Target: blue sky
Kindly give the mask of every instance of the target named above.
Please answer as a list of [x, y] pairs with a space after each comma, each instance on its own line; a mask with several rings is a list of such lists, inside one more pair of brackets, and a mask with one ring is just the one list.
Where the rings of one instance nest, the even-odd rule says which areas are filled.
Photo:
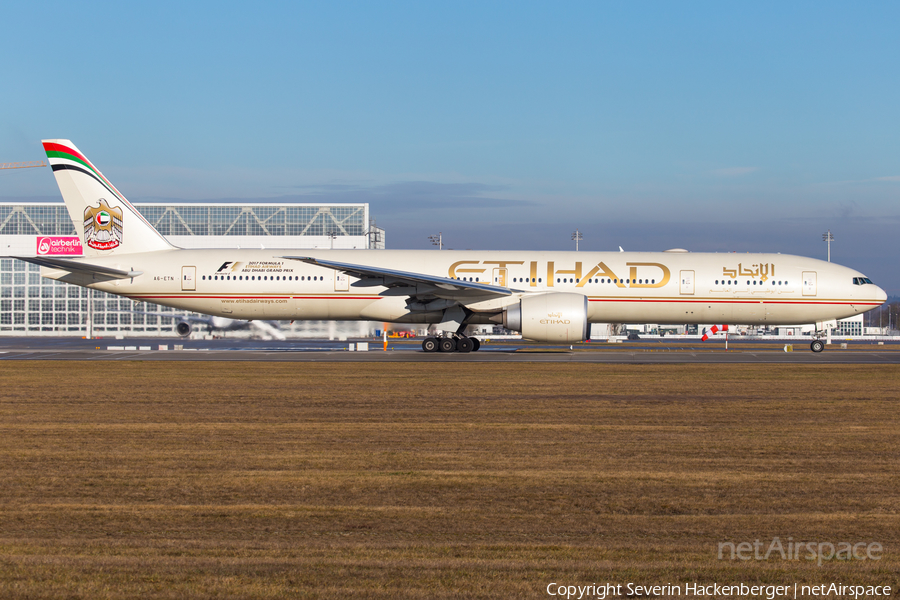
[[[2, 128], [0, 162], [41, 159], [40, 138], [70, 138], [131, 200], [228, 198], [368, 201], [392, 248], [430, 248], [427, 236], [440, 230], [451, 248], [514, 249], [569, 249], [575, 227], [584, 232], [583, 250], [626, 250], [771, 251], [825, 257], [824, 230], [834, 232], [833, 260], [862, 270], [892, 294], [900, 294], [895, 232], [900, 224], [900, 37], [896, 34], [900, 5], [893, 3], [770, 2], [402, 3], [147, 3], [48, 3], [5, 6], [2, 28]], [[59, 196], [49, 170], [0, 172], [0, 198]]]

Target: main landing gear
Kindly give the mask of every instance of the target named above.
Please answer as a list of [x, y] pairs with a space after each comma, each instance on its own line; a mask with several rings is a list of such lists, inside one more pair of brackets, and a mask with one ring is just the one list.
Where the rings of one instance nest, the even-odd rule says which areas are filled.
[[443, 337], [439, 338], [431, 337], [426, 338], [422, 343], [422, 349], [426, 352], [459, 352], [466, 353], [476, 351], [480, 348], [480, 341], [476, 338], [471, 338], [463, 336], [458, 336], [454, 337]]

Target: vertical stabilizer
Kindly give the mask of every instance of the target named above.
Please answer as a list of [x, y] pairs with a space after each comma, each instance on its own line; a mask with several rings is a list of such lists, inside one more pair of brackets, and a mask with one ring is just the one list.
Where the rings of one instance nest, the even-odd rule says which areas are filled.
[[43, 144], [71, 219], [82, 242], [84, 256], [102, 256], [170, 249], [174, 248], [92, 164], [69, 140], [42, 140]]

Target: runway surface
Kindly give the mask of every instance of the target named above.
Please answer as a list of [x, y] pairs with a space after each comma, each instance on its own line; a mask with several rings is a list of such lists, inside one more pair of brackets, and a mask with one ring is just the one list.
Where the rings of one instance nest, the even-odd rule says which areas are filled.
[[520, 341], [486, 342], [477, 353], [426, 353], [421, 350], [421, 340], [390, 340], [386, 352], [381, 342], [369, 341], [369, 351], [349, 351], [349, 345], [358, 341], [298, 340], [272, 342], [248, 340], [180, 340], [153, 338], [128, 340], [64, 338], [2, 338], [0, 342], [0, 360], [215, 361], [300, 362], [426, 362], [443, 363], [474, 362], [547, 362], [653, 364], [701, 363], [712, 364], [900, 364], [900, 344], [888, 343], [882, 345], [851, 341], [845, 350], [835, 343], [819, 354], [811, 352], [807, 341], [793, 345], [793, 352], [785, 352], [783, 343], [740, 341], [730, 342], [727, 352], [723, 343], [705, 344], [664, 341], [640, 341], [615, 344], [596, 342], [564, 346], [536, 344]]

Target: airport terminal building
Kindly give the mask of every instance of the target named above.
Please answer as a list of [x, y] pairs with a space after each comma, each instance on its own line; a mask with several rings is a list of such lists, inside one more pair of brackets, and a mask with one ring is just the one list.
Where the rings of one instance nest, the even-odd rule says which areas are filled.
[[[134, 203], [140, 213], [176, 246], [191, 248], [209, 248], [380, 249], [385, 248], [385, 233], [369, 215], [369, 204], [227, 203]], [[138, 337], [173, 336], [179, 317], [189, 313], [167, 307], [138, 304], [129, 299], [40, 277], [40, 267], [11, 258], [0, 258], [0, 336], [64, 335], [101, 337], [130, 336]], [[75, 236], [75, 230], [64, 204], [54, 202], [0, 202], [0, 241], [4, 255], [36, 255], [43, 236]]]

